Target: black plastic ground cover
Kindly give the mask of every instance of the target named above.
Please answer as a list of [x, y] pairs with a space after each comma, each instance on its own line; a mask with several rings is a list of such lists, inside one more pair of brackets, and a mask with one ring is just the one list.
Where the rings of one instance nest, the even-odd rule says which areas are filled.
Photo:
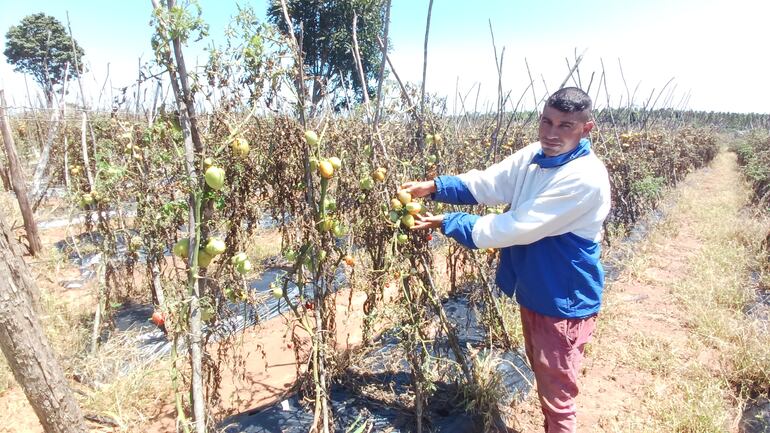
[[[412, 411], [355, 389], [355, 382], [391, 391], [392, 395], [403, 395], [410, 391], [410, 368], [395, 332], [391, 332], [379, 337], [362, 357], [362, 365], [354, 366], [345, 373], [346, 383], [335, 384], [330, 391], [331, 404], [335, 419], [335, 432], [345, 433], [355, 431], [350, 428], [365, 422], [367, 427], [361, 431], [403, 433], [414, 432], [416, 423]], [[265, 433], [269, 432], [302, 433], [309, 431], [313, 416], [310, 407], [299, 404], [296, 395], [276, 404], [238, 414], [223, 420], [219, 427], [227, 433]], [[439, 382], [428, 404], [424, 424], [425, 432], [448, 433], [463, 433], [481, 432], [481, 420], [468, 413], [459, 399], [451, 397], [458, 394], [456, 383]], [[519, 352], [491, 352], [481, 348], [478, 357], [492, 356], [494, 368], [501, 380], [503, 393], [500, 403], [504, 405], [527, 393], [533, 380], [533, 374]], [[457, 327], [461, 347], [482, 347], [485, 334], [467, 298], [460, 296], [447, 300], [443, 305], [450, 321]], [[432, 355], [448, 359], [455, 359], [444, 338], [429, 346]]]

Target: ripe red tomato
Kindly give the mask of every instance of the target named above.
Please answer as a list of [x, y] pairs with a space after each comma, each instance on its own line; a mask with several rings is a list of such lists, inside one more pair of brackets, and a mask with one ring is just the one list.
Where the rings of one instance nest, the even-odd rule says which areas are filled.
[[155, 325], [159, 327], [164, 325], [165, 321], [165, 315], [160, 311], [154, 311], [152, 315], [151, 320]]

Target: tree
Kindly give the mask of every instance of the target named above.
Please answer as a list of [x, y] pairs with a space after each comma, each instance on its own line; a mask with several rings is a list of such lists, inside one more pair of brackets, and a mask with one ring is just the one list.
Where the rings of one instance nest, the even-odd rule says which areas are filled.
[[16, 252], [15, 241], [0, 215], [0, 347], [16, 380], [23, 389], [45, 432], [50, 433], [84, 433], [86, 429], [82, 413], [68, 385], [62, 369], [48, 345], [46, 337], [39, 323], [31, 302], [32, 293], [37, 290], [26, 265]]
[[54, 86], [63, 85], [66, 79], [77, 77], [83, 71], [83, 67], [75, 68], [75, 63], [82, 65], [83, 50], [74, 39], [71, 39], [63, 25], [55, 18], [42, 13], [38, 13], [24, 17], [18, 26], [11, 26], [6, 35], [6, 47], [4, 54], [10, 64], [14, 66], [15, 71], [31, 74], [44, 91], [49, 109], [53, 102]]
[[[377, 39], [381, 35], [385, 22], [385, 0], [286, 0], [287, 8], [293, 22], [295, 37], [300, 41], [300, 27], [302, 31], [302, 47], [304, 63], [312, 75], [313, 82], [312, 93], [312, 104], [317, 104], [326, 92], [333, 94], [348, 86], [352, 86], [359, 101], [363, 100], [363, 91], [352, 54], [352, 26], [354, 14], [358, 15], [357, 28], [357, 37], [369, 96], [374, 94], [373, 87], [368, 84], [377, 77], [381, 60], [381, 52]], [[280, 0], [272, 0], [267, 12], [268, 20], [279, 28], [285, 34], [289, 31], [284, 16]], [[337, 99], [334, 105], [339, 105], [345, 101]]]

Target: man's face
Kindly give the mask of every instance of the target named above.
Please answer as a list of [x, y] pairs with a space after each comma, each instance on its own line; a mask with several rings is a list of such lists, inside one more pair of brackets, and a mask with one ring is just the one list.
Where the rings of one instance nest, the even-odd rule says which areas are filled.
[[574, 149], [578, 145], [581, 138], [586, 137], [595, 124], [590, 120], [588, 113], [582, 112], [567, 113], [546, 105], [540, 118], [539, 131], [539, 138], [543, 152], [547, 156], [555, 156], [569, 152]]

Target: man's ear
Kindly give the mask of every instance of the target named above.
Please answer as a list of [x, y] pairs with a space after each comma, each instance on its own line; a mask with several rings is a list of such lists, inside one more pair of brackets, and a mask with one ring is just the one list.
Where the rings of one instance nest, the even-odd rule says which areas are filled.
[[583, 137], [587, 137], [588, 135], [595, 125], [594, 121], [593, 120], [589, 120], [584, 124], [582, 132]]

